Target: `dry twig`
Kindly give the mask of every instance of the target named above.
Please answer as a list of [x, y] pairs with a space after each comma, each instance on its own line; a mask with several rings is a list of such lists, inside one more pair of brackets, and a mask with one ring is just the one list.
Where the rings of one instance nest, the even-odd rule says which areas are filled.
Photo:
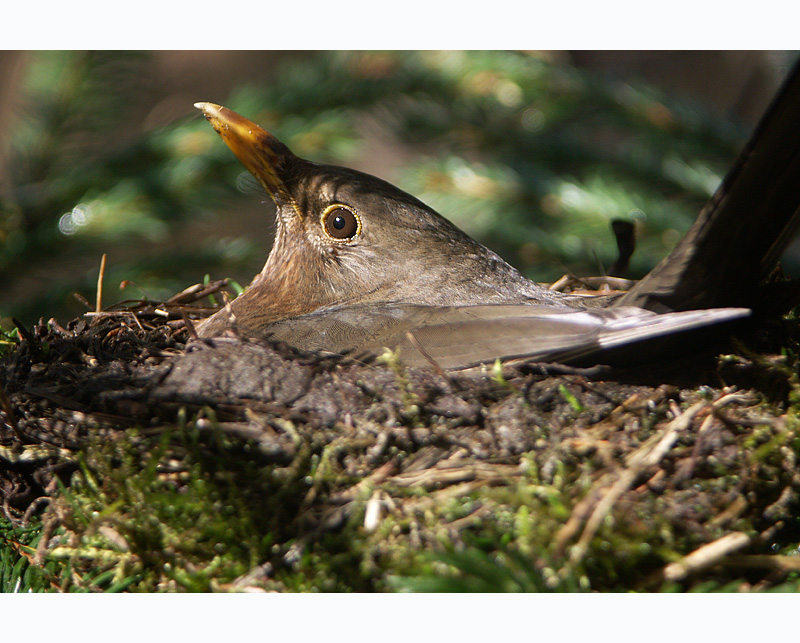
[[701, 571], [719, 563], [724, 557], [749, 545], [752, 537], [742, 532], [732, 532], [712, 542], [702, 546], [680, 560], [665, 566], [659, 576], [667, 581], [676, 582], [681, 581], [691, 574]]
[[102, 310], [102, 305], [103, 285], [106, 263], [107, 256], [104, 252], [101, 259], [100, 267], [97, 284], [97, 288], [95, 312], [100, 313]]

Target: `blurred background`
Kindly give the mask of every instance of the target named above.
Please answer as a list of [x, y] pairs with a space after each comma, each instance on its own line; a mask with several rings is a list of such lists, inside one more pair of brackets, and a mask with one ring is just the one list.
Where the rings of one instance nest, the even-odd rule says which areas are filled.
[[609, 221], [624, 218], [636, 223], [638, 241], [629, 276], [639, 278], [672, 248], [719, 183], [796, 57], [794, 52], [481, 51], [369, 52], [68, 51], [0, 53], [0, 294], [0, 325], [9, 330], [12, 316], [29, 326], [41, 317], [66, 321], [87, 311], [74, 292], [93, 302], [101, 255], [108, 254], [103, 304], [128, 299], [162, 300], [205, 278], [231, 277], [245, 286], [263, 265], [271, 243], [273, 206], [192, 104], [200, 99], [224, 104], [266, 128], [299, 155], [317, 161], [346, 165], [380, 176], [420, 198], [537, 281], [548, 282], [568, 272], [580, 276], [602, 275], [617, 256]]

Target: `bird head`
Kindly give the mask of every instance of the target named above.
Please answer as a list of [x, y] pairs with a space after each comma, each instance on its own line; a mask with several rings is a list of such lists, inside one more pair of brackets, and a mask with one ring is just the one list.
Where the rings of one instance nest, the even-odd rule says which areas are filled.
[[[518, 297], [533, 285], [509, 265], [416, 198], [381, 179], [351, 169], [307, 161], [293, 154], [286, 145], [248, 119], [222, 106], [207, 102], [196, 104], [226, 144], [269, 193], [277, 206], [275, 242], [263, 269], [244, 294], [234, 302], [233, 311], [240, 325], [259, 329], [278, 319], [296, 316], [329, 306], [368, 302], [397, 302], [450, 305], [504, 301]], [[219, 319], [209, 322], [207, 327], [218, 325]]]

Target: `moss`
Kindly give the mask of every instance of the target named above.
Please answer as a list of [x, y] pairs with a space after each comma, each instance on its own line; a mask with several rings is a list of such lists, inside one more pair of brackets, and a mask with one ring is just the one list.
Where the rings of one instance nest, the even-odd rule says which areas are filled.
[[[502, 384], [491, 373], [444, 378], [432, 372], [299, 356], [270, 345], [248, 348], [269, 352], [277, 367], [263, 373], [275, 390], [285, 367], [310, 373], [290, 403], [280, 404], [257, 398], [204, 397], [201, 403], [153, 396], [164, 387], [156, 359], [157, 389], [125, 377], [103, 380], [121, 364], [136, 364], [144, 350], [152, 361], [153, 344], [134, 344], [132, 334], [113, 333], [120, 321], [109, 319], [106, 325], [60, 339], [53, 329], [36, 330], [51, 348], [34, 356], [23, 343], [9, 359], [48, 367], [5, 371], [21, 434], [51, 446], [4, 444], [5, 480], [17, 485], [38, 479], [41, 517], [32, 509], [21, 527], [26, 504], [12, 495], [7, 497], [13, 522], [8, 522], [2, 553], [11, 572], [2, 578], [5, 590], [16, 587], [68, 591], [231, 591], [256, 588], [281, 591], [539, 591], [720, 590], [790, 586], [794, 578], [781, 562], [795, 551], [800, 533], [796, 463], [799, 443], [794, 405], [776, 403], [758, 389], [736, 392], [705, 387], [668, 388], [504, 369]], [[732, 533], [747, 534], [748, 547], [726, 556], [676, 582], [662, 576], [667, 566]], [[25, 395], [44, 377], [83, 410], [79, 414]], [[159, 341], [174, 341], [158, 322], [151, 333]], [[92, 352], [106, 361], [92, 368], [80, 356]], [[683, 429], [674, 429], [676, 414], [692, 414]], [[119, 420], [131, 408], [138, 412], [137, 423]], [[106, 381], [101, 397], [88, 383]]]

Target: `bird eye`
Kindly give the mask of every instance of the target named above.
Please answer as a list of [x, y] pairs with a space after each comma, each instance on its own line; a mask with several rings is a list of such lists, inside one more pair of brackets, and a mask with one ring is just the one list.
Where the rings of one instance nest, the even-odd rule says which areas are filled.
[[361, 223], [359, 218], [354, 211], [347, 207], [340, 205], [336, 205], [328, 207], [323, 214], [321, 219], [323, 227], [328, 236], [337, 241], [348, 241], [357, 236], [361, 228]]

